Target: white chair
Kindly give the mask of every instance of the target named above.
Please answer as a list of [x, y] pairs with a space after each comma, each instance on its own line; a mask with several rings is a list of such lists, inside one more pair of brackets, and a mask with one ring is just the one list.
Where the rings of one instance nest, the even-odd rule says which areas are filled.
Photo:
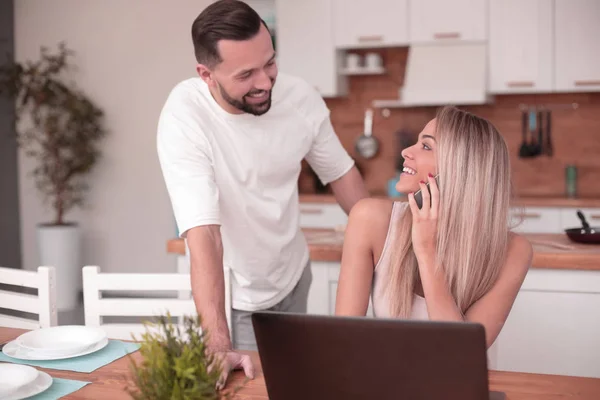
[[[99, 266], [86, 266], [82, 269], [84, 301], [85, 324], [89, 326], [102, 327], [111, 339], [131, 340], [133, 334], [138, 339], [146, 330], [141, 320], [133, 323], [104, 323], [103, 317], [146, 317], [149, 322], [153, 317], [170, 313], [174, 322], [183, 320], [175, 317], [192, 316], [198, 315], [192, 298], [162, 297], [149, 297], [151, 292], [160, 291], [191, 291], [190, 275], [182, 273], [101, 273]], [[143, 291], [145, 297], [102, 297], [102, 291], [125, 291], [130, 292]]]
[[4, 284], [11, 285], [23, 288], [30, 288], [37, 289], [37, 295], [5, 290], [0, 290], [0, 308], [16, 311], [37, 314], [38, 316], [37, 320], [30, 319], [18, 316], [0, 314], [0, 326], [5, 327], [27, 329], [33, 329], [44, 328], [57, 325], [55, 270], [54, 267], [46, 266], [39, 266], [36, 272], [4, 267], [0, 267], [0, 284]]

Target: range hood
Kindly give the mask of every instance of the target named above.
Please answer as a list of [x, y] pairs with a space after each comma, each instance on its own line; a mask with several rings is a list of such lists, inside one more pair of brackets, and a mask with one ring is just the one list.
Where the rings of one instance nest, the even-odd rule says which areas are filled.
[[461, 44], [428, 44], [410, 45], [404, 82], [404, 86], [399, 89], [399, 100], [377, 100], [372, 104], [376, 107], [401, 107], [452, 105], [464, 105], [485, 104], [491, 100], [487, 93], [487, 47], [485, 43], [463, 43]]

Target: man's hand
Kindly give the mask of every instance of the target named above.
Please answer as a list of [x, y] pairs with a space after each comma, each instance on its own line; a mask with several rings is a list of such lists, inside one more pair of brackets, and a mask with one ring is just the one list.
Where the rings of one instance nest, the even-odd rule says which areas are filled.
[[223, 351], [214, 353], [216, 360], [220, 362], [222, 370], [221, 375], [217, 383], [217, 389], [220, 390], [225, 387], [229, 374], [232, 370], [243, 369], [247, 378], [254, 379], [255, 371], [250, 356], [231, 350], [233, 351]]

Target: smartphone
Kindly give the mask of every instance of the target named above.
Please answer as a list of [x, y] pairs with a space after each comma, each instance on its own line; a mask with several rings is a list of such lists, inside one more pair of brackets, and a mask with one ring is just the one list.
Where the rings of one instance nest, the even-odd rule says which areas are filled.
[[[414, 195], [415, 200], [417, 205], [419, 209], [421, 209], [423, 204], [423, 199], [422, 195], [421, 190], [418, 190]], [[427, 190], [429, 191], [430, 197], [431, 195], [430, 189], [429, 187], [430, 185], [429, 180], [426, 184]], [[439, 174], [435, 176], [436, 185], [437, 183], [439, 186]]]

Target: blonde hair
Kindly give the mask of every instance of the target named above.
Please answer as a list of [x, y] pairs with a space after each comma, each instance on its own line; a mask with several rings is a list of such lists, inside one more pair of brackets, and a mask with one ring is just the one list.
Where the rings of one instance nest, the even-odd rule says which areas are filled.
[[[436, 114], [437, 168], [439, 175], [440, 198], [437, 224], [438, 230], [436, 251], [439, 268], [443, 268], [450, 292], [463, 315], [471, 305], [485, 294], [495, 282], [506, 257], [509, 238], [509, 211], [511, 192], [510, 160], [506, 143], [497, 130], [489, 121], [453, 107], [444, 107]], [[395, 244], [392, 248], [392, 263], [388, 271], [386, 290], [390, 303], [390, 314], [401, 318], [410, 317], [415, 286], [418, 278], [418, 266], [412, 247], [411, 235], [412, 215], [408, 206], [395, 227], [396, 235]]]

